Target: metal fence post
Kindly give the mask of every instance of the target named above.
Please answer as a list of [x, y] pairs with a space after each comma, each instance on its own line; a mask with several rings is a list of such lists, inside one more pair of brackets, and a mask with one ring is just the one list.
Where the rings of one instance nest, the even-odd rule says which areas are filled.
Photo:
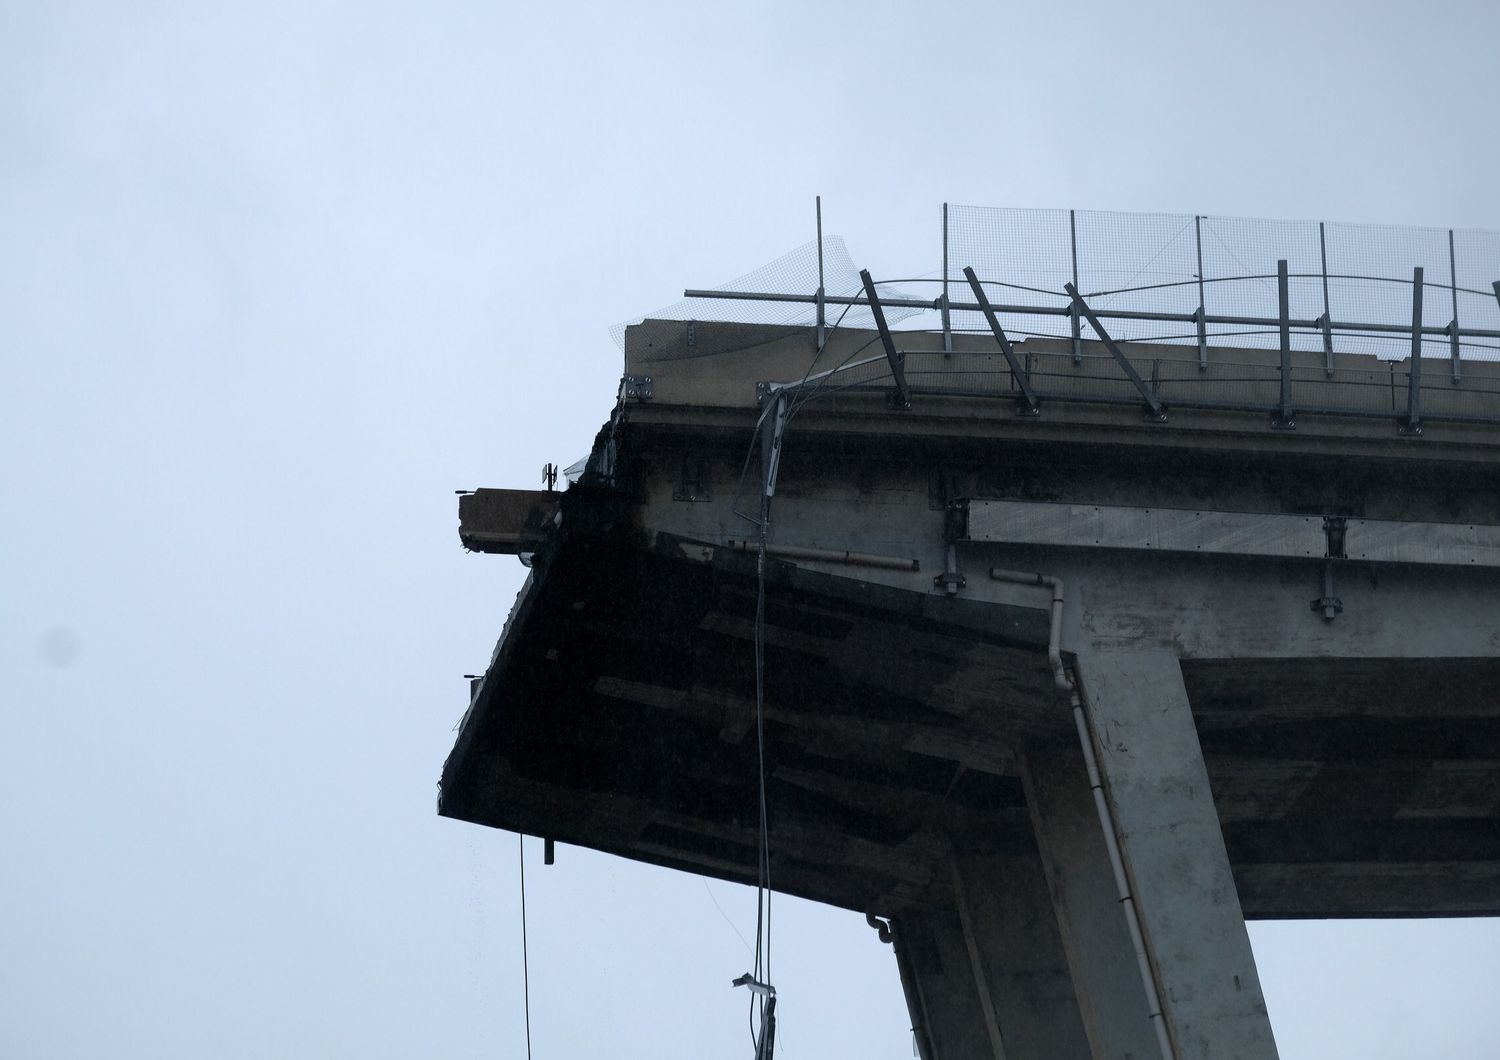
[[1204, 372], [1207, 368], [1205, 285], [1203, 263], [1201, 233], [1201, 215], [1194, 216], [1197, 263], [1199, 305], [1197, 311], [1197, 328], [1199, 369]]
[[1329, 294], [1325, 225], [1320, 221], [1319, 226], [1321, 275], [1324, 310], [1320, 322], [1322, 331], [1325, 357], [1325, 375], [1330, 378], [1334, 375], [1334, 367], [1331, 328], [1331, 312]]
[[945, 201], [942, 206], [942, 274], [941, 319], [943, 334], [943, 347], [945, 356], [951, 355], [953, 347], [952, 342], [949, 291], [949, 206]]
[[[1081, 364], [1081, 322], [1076, 300], [1070, 306], [1073, 362], [1076, 367]], [[1078, 266], [1076, 232], [1076, 219], [1075, 210], [1069, 209], [1071, 259], [1072, 263], [1072, 286], [1078, 289]], [[1497, 297], [1500, 297], [1500, 284], [1497, 284]]]
[[1278, 289], [1280, 356], [1280, 386], [1278, 410], [1272, 421], [1273, 427], [1284, 429], [1295, 429], [1295, 419], [1291, 398], [1291, 360], [1288, 261], [1281, 258], [1278, 262]]
[[815, 197], [817, 249], [818, 259], [818, 282], [816, 304], [816, 333], [817, 349], [821, 352], [826, 343], [825, 287], [824, 274], [824, 256], [821, 213], [821, 195]]
[[1408, 434], [1421, 434], [1421, 370], [1423, 334], [1423, 267], [1414, 267], [1413, 280], [1413, 299], [1412, 348], [1409, 370], [1408, 407], [1403, 427]]
[[1454, 231], [1450, 229], [1448, 233], [1450, 264], [1450, 285], [1452, 300], [1452, 317], [1449, 329], [1450, 338], [1451, 380], [1456, 386], [1461, 381], [1461, 365], [1456, 270], [1456, 261]]

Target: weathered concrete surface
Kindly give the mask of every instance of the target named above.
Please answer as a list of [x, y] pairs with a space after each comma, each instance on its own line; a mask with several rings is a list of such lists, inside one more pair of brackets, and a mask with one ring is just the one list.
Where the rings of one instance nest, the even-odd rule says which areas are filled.
[[1160, 1052], [1150, 1017], [1150, 1008], [1124, 918], [1080, 748], [1074, 745], [1061, 748], [1039, 748], [1027, 755], [1024, 766], [1026, 796], [1033, 818], [1043, 867], [1084, 1024], [1095, 1058], [1155, 1058]]
[[1253, 956], [1177, 659], [1160, 651], [1081, 654], [1078, 669], [1102, 775], [1168, 1025], [1179, 1060], [1206, 1060], [1213, 1057], [1274, 1058], [1277, 1054]]
[[957, 856], [954, 863], [955, 897], [981, 992], [989, 995], [1006, 1060], [1045, 1058], [1087, 1060], [1091, 1054], [1072, 979], [1039, 859], [1033, 852], [1004, 855]]
[[922, 1008], [920, 1022], [937, 1055], [931, 1060], [1009, 1060], [999, 1041], [992, 1009], [988, 998], [981, 995], [958, 912], [956, 908], [907, 911], [893, 920], [895, 943], [902, 951], [903, 963], [915, 981], [915, 993]]

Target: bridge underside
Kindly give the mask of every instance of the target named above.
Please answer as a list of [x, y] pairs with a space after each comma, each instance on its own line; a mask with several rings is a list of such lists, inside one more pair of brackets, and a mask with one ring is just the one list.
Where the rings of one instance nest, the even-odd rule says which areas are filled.
[[[1022, 411], [991, 394], [936, 392], [897, 410], [878, 385], [785, 405], [773, 380], [807, 376], [807, 334], [796, 329], [652, 323], [631, 342], [624, 396], [578, 484], [560, 495], [483, 491], [461, 501], [461, 538], [470, 549], [529, 555], [532, 567], [442, 774], [441, 814], [752, 884], [758, 840], [755, 638], [759, 629], [772, 881], [776, 889], [888, 919], [923, 1057], [1275, 1056], [1244, 918], [1500, 915], [1500, 472], [1490, 428], [1429, 420], [1420, 436], [1374, 419], [1302, 416], [1295, 425], [1229, 409], [1149, 416], [1087, 400], [1118, 384], [1089, 363], [1070, 384], [1078, 400]], [[774, 482], [759, 623], [755, 511], [765, 479]], [[825, 356], [848, 360], [874, 338], [842, 332]]]
[[[444, 780], [444, 815], [543, 836], [753, 885], [756, 843], [753, 635], [754, 557], [665, 537], [651, 547], [573, 539], [537, 565]], [[948, 898], [950, 849], [1036, 850], [1023, 788], [1021, 758], [1035, 748], [1077, 748], [1072, 719], [1047, 670], [1045, 610], [935, 598], [770, 562], [765, 623], [765, 707], [777, 889], [863, 912], [881, 913]], [[1190, 659], [1180, 665], [1244, 914], [1252, 918], [1500, 915], [1500, 658]]]

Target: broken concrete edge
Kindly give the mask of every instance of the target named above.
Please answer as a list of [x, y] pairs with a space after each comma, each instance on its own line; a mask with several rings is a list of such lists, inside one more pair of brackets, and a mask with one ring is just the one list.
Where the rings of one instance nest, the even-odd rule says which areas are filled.
[[[619, 523], [585, 516], [588, 489], [565, 492], [561, 521], [533, 554], [531, 571], [500, 636], [490, 664], [480, 682], [443, 770], [442, 791], [450, 791], [470, 754], [477, 729], [487, 724], [497, 690], [525, 634], [530, 616], [551, 575], [560, 565], [587, 561], [588, 545], [602, 543], [601, 536], [615, 548], [639, 548], [667, 561], [707, 565], [724, 574], [754, 580], [757, 557], [730, 547], [661, 532], [646, 536]], [[772, 559], [766, 563], [767, 586], [774, 591], [828, 599], [860, 611], [897, 615], [919, 628], [936, 629], [974, 641], [1046, 652], [1050, 622], [1046, 609], [977, 601], [880, 585], [810, 570], [786, 560]], [[440, 796], [439, 812], [446, 816], [447, 800]], [[578, 523], [594, 524], [593, 532], [579, 529]]]
[[470, 551], [494, 554], [519, 554], [533, 551], [542, 545], [557, 522], [562, 494], [555, 491], [547, 491], [482, 488], [459, 497], [459, 535], [461, 544]]
[[[648, 535], [605, 513], [621, 501], [612, 491], [575, 488], [564, 495], [561, 524], [534, 554], [529, 579], [517, 599], [484, 677], [478, 680], [439, 784], [439, 815], [519, 832], [536, 829], [536, 807], [518, 806], [511, 809], [484, 796], [485, 772], [498, 744], [509, 740], [505, 704], [527, 680], [518, 674], [540, 650], [531, 633], [546, 611], [548, 598], [566, 585], [571, 596], [598, 579], [610, 579], [610, 571], [632, 554], [643, 562], [709, 570], [712, 579], [729, 578], [749, 586], [755, 579], [756, 557], [732, 549], [662, 533]], [[1044, 656], [1048, 634], [1047, 613], [1042, 609], [990, 604], [870, 584], [801, 567], [791, 562], [772, 560], [767, 563], [767, 585], [772, 595], [820, 598], [847, 610], [901, 619], [915, 630], [929, 629], [964, 640], [1019, 648]], [[680, 870], [705, 873], [734, 882], [754, 882], [753, 859], [747, 857], [742, 867], [727, 861], [712, 865], [603, 841], [587, 827], [570, 828], [565, 820], [544, 828], [550, 838]], [[778, 886], [783, 892], [838, 905], [832, 891]], [[845, 907], [868, 912], [858, 901]]]

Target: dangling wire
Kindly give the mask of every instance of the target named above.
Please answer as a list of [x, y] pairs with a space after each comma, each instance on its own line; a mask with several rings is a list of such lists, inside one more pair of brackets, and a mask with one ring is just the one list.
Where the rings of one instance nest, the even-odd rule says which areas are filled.
[[525, 889], [524, 846], [524, 835], [518, 834], [519, 850], [520, 884], [521, 932], [523, 948], [523, 990], [527, 1054], [527, 1059], [531, 1060], [531, 1038], [529, 1004], [529, 961], [527, 945], [527, 923]]
[[[774, 409], [775, 401], [767, 401], [764, 409], [752, 431], [730, 506], [732, 513], [748, 521], [754, 521], [751, 516], [739, 510], [739, 504], [754, 451], [766, 418]], [[808, 364], [801, 379], [795, 386], [788, 389], [794, 396], [803, 389], [834, 334], [842, 324], [844, 317], [853, 306], [845, 306], [835, 321], [826, 330], [823, 344], [816, 348], [814, 356]], [[836, 369], [835, 373], [856, 354], [877, 340], [872, 339], [846, 357]]]
[[[819, 379], [808, 394], [800, 393], [810, 381], [813, 369], [827, 347], [827, 336], [838, 329], [849, 306], [845, 307], [816, 351], [800, 382], [783, 393], [768, 394], [745, 457], [731, 510], [749, 521], [751, 517], [739, 511], [738, 504], [758, 438], [762, 440], [763, 477], [757, 525], [756, 600], [753, 633], [755, 681], [755, 714], [757, 749], [758, 847], [756, 930], [752, 974], [735, 980], [735, 985], [751, 985], [750, 1029], [757, 1060], [768, 1060], [774, 1047], [775, 1021], [775, 992], [771, 982], [771, 886], [768, 805], [766, 779], [764, 648], [766, 565], [771, 502], [774, 491], [774, 467], [788, 422], [823, 386], [827, 379]], [[873, 339], [844, 357], [834, 374], [872, 343]], [[768, 431], [770, 446], [763, 444]]]
[[[758, 906], [764, 900], [764, 960], [757, 954], [757, 978], [770, 983], [771, 886], [765, 756], [764, 699], [765, 568], [771, 497], [763, 491], [757, 562], [757, 590], [754, 632], [759, 818], [759, 846], [760, 858], [758, 892]], [[758, 942], [761, 934], [758, 909]]]

